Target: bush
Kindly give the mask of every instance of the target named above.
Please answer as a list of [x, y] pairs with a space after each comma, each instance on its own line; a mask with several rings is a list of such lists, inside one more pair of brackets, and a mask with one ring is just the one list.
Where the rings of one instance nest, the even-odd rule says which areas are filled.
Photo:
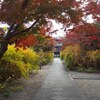
[[43, 52], [42, 51], [38, 52], [38, 53], [40, 64], [41, 66], [42, 64], [42, 66], [47, 64], [52, 61], [53, 57], [53, 52]]
[[93, 72], [93, 68], [95, 71], [95, 69], [99, 69], [100, 71], [100, 66], [99, 68], [100, 62], [100, 50], [92, 51], [86, 51], [82, 49], [79, 45], [70, 45], [66, 47], [61, 53], [61, 59], [64, 59], [65, 63], [66, 63], [67, 67], [68, 68], [72, 70], [87, 71], [88, 70]]
[[40, 66], [48, 64], [53, 58], [53, 53], [51, 52], [45, 52], [47, 53], [41, 52], [37, 53], [32, 50], [33, 49], [28, 48], [24, 50], [22, 48], [18, 48], [18, 50], [13, 46], [15, 45], [10, 45], [9, 44], [8, 49], [4, 55], [1, 61], [0, 62], [0, 81], [9, 81], [9, 80], [21, 78], [21, 77], [28, 78], [28, 77], [31, 71], [32, 72], [34, 70], [38, 71], [37, 70], [39, 69], [39, 65], [42, 65]]
[[66, 53], [66, 49], [60, 52], [60, 59], [63, 60], [64, 60], [64, 57]]
[[30, 66], [30, 68], [28, 69], [37, 70], [39, 69], [39, 57], [36, 52], [35, 53], [32, 49], [28, 48], [26, 50], [20, 49], [20, 52], [22, 52], [24, 56], [23, 58], [23, 62], [26, 64], [29, 64]]
[[12, 79], [17, 79], [22, 77], [27, 78], [28, 78], [29, 72], [33, 70], [37, 70], [38, 68], [38, 64], [39, 66], [38, 61], [38, 57], [35, 52], [30, 49], [28, 49], [24, 50], [19, 48], [19, 50], [16, 50], [16, 48], [14, 48], [14, 45], [9, 46], [11, 45], [9, 45], [8, 49], [4, 55], [1, 61], [0, 62], [0, 80], [3, 81], [8, 81]]
[[66, 63], [68, 69], [73, 70], [73, 66], [74, 58], [73, 54], [66, 54], [64, 59]]
[[93, 68], [94, 66], [95, 69], [99, 69], [100, 71], [100, 65], [99, 67], [100, 63], [100, 50], [96, 50], [94, 51], [89, 51], [87, 52], [88, 64], [87, 66], [89, 66]]
[[65, 57], [63, 57], [66, 64], [68, 68], [72, 70], [76, 68], [74, 67], [81, 62], [80, 61], [82, 58], [82, 53], [80, 48], [79, 45], [70, 45], [68, 46], [67, 46], [63, 52], [63, 56]]

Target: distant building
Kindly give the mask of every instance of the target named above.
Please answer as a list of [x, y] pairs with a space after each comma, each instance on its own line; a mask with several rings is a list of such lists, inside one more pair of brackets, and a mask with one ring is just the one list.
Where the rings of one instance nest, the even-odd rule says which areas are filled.
[[54, 55], [56, 56], [60, 56], [60, 52], [63, 45], [61, 39], [55, 39], [55, 43], [56, 41], [54, 48]]

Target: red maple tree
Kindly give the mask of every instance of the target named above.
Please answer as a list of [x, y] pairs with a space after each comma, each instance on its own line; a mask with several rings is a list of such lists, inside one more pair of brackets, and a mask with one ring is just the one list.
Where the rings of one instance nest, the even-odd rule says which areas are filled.
[[[65, 29], [69, 26], [73, 25], [75, 30], [79, 31], [79, 32], [83, 37], [83, 34], [85, 30], [86, 34], [92, 34], [91, 37], [92, 40], [97, 39], [97, 35], [93, 35], [97, 32], [94, 25], [90, 24], [84, 24], [85, 20], [83, 20], [83, 17], [88, 17], [86, 16], [91, 15], [95, 22], [100, 22], [100, 4], [99, 0], [61, 0], [4, 0], [0, 2], [0, 22], [5, 23], [7, 23], [9, 26], [8, 32], [2, 37], [2, 40], [0, 48], [0, 60], [6, 51], [8, 46], [8, 45], [10, 42], [11, 38], [13, 38], [17, 36], [17, 38], [19, 38], [18, 36], [25, 33], [29, 33], [36, 29], [37, 25], [39, 27], [43, 25], [43, 26], [47, 24], [48, 23], [47, 19], [53, 19], [59, 22], [63, 23], [63, 25]], [[32, 25], [30, 27], [22, 29], [19, 27], [24, 26], [26, 25], [24, 24], [30, 23], [28, 22], [33, 21]], [[41, 32], [39, 33], [45, 33], [45, 31], [49, 30], [49, 28], [47, 29], [41, 29]], [[31, 40], [29, 37], [31, 36], [27, 36], [26, 39], [28, 41], [27, 39]], [[22, 39], [24, 43], [28, 44]], [[92, 30], [91, 33], [90, 32], [90, 30]], [[73, 38], [75, 36], [74, 34]], [[96, 37], [94, 38], [93, 36], [94, 36]], [[29, 42], [30, 44], [32, 43], [30, 42]], [[39, 31], [38, 29], [37, 32]], [[86, 41], [85, 38], [84, 40]]]

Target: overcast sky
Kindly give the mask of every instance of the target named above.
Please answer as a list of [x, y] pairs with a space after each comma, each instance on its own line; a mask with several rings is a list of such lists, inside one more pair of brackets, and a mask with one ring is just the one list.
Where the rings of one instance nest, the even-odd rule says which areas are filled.
[[[52, 30], [59, 30], [51, 35], [53, 36], [51, 37], [59, 38], [60, 37], [64, 37], [66, 33], [62, 30], [64, 29], [60, 29], [64, 26], [62, 24], [58, 23], [54, 20], [51, 20], [53, 24]], [[87, 22], [92, 23], [93, 23], [93, 21], [91, 17], [91, 15], [87, 17]], [[0, 28], [8, 27], [8, 25], [6, 24], [1, 24], [0, 22]]]
[[[51, 35], [54, 37], [64, 37], [66, 33], [61, 29], [63, 26], [62, 24], [58, 23], [54, 20], [52, 20], [53, 26], [52, 30], [53, 29], [54, 30], [58, 29], [59, 30], [55, 33]], [[91, 15], [90, 14], [87, 18], [87, 19], [82, 18], [85, 20], [89, 23], [93, 23], [93, 20]]]
[[59, 30], [51, 35], [53, 36], [51, 37], [59, 37], [57, 38], [62, 37], [65, 35], [65, 31], [64, 33], [63, 29], [60, 29], [64, 26], [62, 24], [58, 23], [54, 20], [51, 20], [53, 24], [52, 30]]

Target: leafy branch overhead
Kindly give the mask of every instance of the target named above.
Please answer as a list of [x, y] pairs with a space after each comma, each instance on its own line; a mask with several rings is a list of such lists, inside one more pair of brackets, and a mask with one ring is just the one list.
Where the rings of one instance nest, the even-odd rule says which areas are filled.
[[[63, 25], [64, 30], [67, 30], [68, 26], [72, 26], [75, 28], [83, 26], [88, 25], [86, 20], [88, 15], [91, 15], [95, 22], [100, 22], [100, 4], [99, 0], [62, 0], [3, 0], [1, 1], [0, 2], [0, 22], [2, 23], [6, 23], [10, 26], [7, 33], [3, 36], [0, 49], [0, 57], [1, 59], [7, 49], [8, 45], [10, 42], [12, 38], [16, 37], [15, 39], [16, 41], [16, 38], [20, 38], [20, 34], [21, 35], [25, 36], [24, 35], [23, 33], [28, 34], [36, 32], [36, 30], [35, 30], [38, 25], [39, 28], [36, 29], [40, 29], [40, 27], [44, 27], [47, 25], [48, 26], [49, 19], [53, 19], [58, 22], [62, 23]], [[29, 27], [25, 27], [26, 24], [30, 23], [31, 21], [32, 23]], [[39, 33], [39, 30], [37, 30], [37, 33]], [[48, 33], [50, 33], [49, 31]]]

